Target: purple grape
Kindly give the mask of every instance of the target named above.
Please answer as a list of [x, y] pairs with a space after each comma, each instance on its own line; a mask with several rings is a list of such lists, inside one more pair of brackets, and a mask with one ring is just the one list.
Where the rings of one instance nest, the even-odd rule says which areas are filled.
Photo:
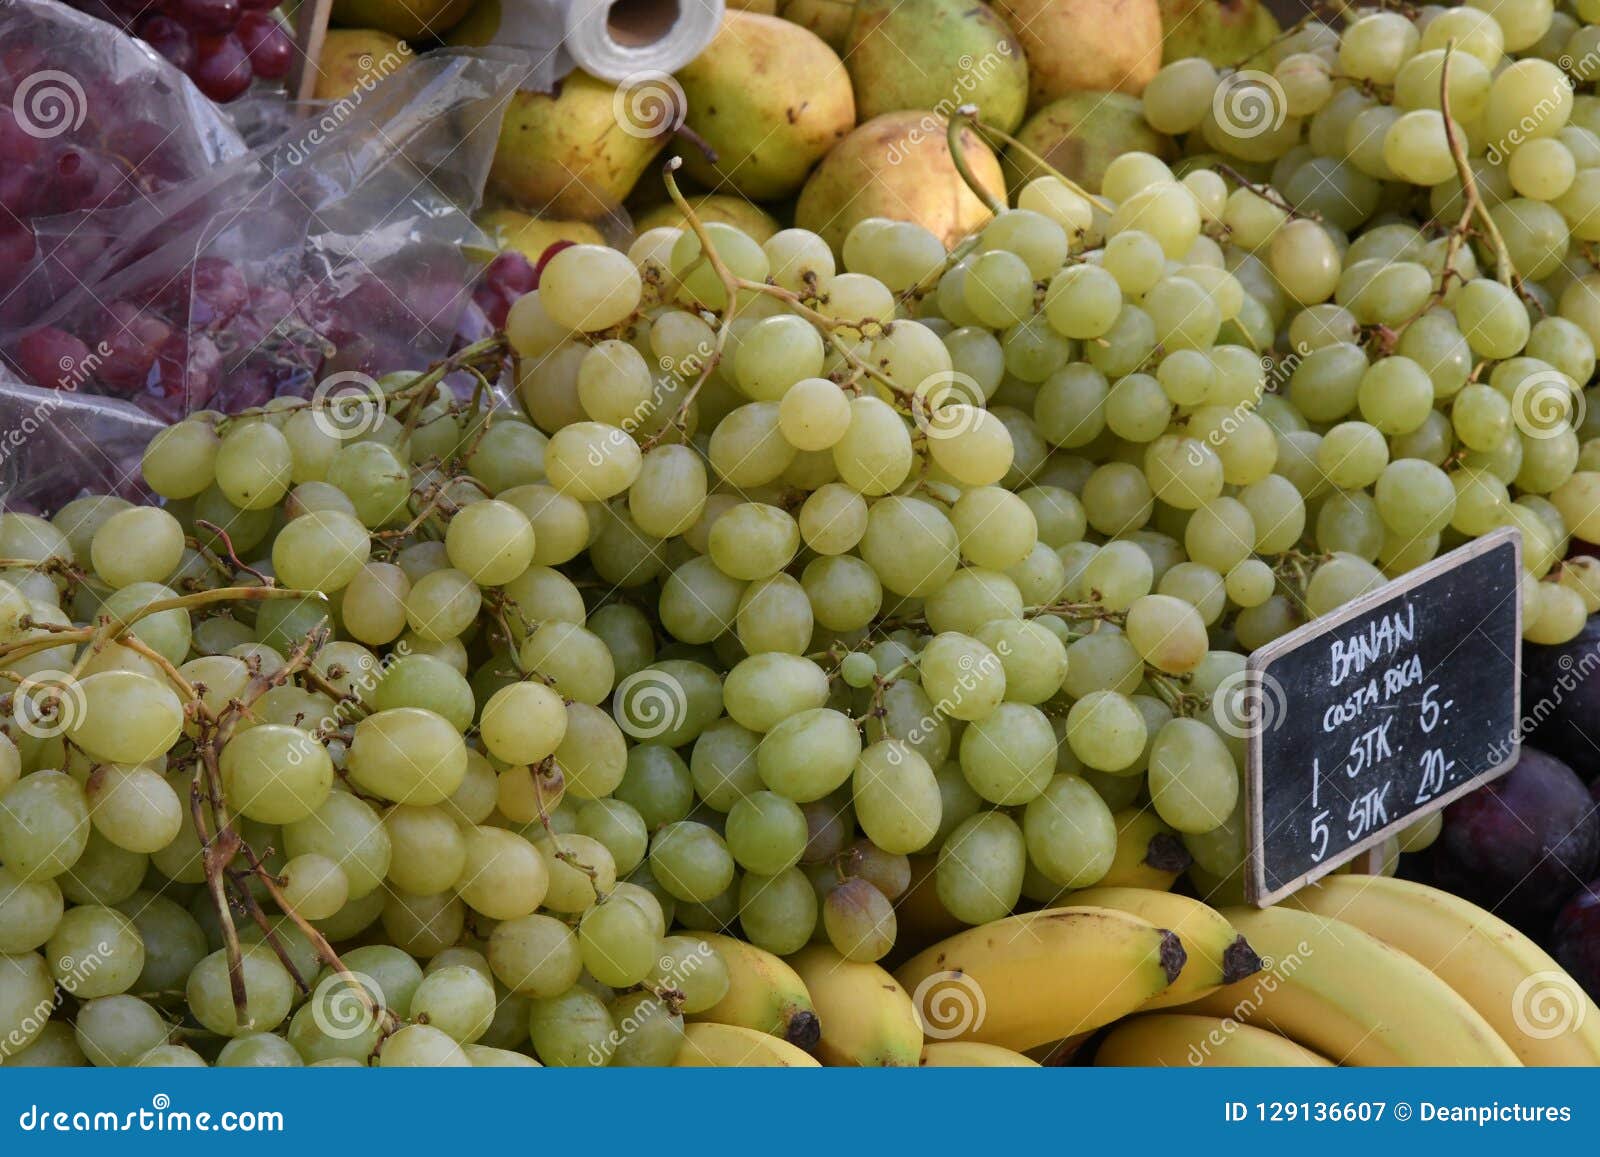
[[190, 278], [180, 283], [189, 290], [190, 300], [189, 325], [195, 328], [209, 328], [226, 324], [246, 306], [250, 297], [249, 288], [244, 276], [237, 266], [219, 257], [202, 257], [196, 261]]
[[241, 11], [239, 0], [163, 0], [162, 9], [171, 17], [186, 27], [204, 36], [218, 36], [231, 32], [239, 22]]
[[218, 389], [222, 371], [222, 356], [214, 342], [204, 334], [187, 334], [175, 330], [160, 348], [156, 361], [157, 373], [148, 395], [172, 404], [178, 417], [206, 406]]
[[517, 251], [504, 251], [496, 256], [486, 269], [473, 295], [474, 301], [494, 328], [503, 328], [511, 305], [519, 298], [536, 287], [538, 278], [534, 267], [523, 254]]
[[0, 214], [0, 285], [13, 285], [20, 281], [25, 268], [33, 259], [37, 250], [35, 233], [28, 223], [14, 218], [7, 214]]
[[268, 12], [248, 11], [240, 19], [235, 33], [247, 53], [254, 76], [264, 79], [280, 79], [286, 75], [292, 62], [295, 49], [293, 40], [284, 26]]
[[198, 61], [189, 75], [201, 92], [218, 103], [224, 103], [238, 97], [249, 87], [252, 77], [249, 59], [237, 37], [230, 35], [200, 37], [198, 43]]
[[1576, 774], [1563, 761], [1525, 745], [1518, 763], [1502, 777], [1462, 797], [1443, 811], [1443, 829], [1433, 849], [1433, 868], [1437, 884], [1482, 905], [1531, 934], [1541, 934], [1553, 914], [1573, 891], [1575, 881], [1591, 878], [1600, 860], [1600, 810]]
[[109, 387], [124, 392], [132, 393], [145, 386], [158, 353], [173, 335], [172, 327], [155, 315], [141, 311], [130, 302], [117, 302], [110, 307], [108, 321], [99, 336], [107, 352], [97, 368], [97, 377]]
[[187, 73], [194, 68], [198, 56], [195, 35], [174, 17], [159, 13], [152, 13], [141, 20], [136, 26], [136, 34], [149, 43], [160, 54], [177, 68]]
[[75, 387], [80, 384], [80, 368], [90, 356], [90, 350], [84, 342], [59, 328], [45, 326], [22, 337], [17, 344], [16, 356], [18, 364], [25, 377], [40, 387], [49, 388]]

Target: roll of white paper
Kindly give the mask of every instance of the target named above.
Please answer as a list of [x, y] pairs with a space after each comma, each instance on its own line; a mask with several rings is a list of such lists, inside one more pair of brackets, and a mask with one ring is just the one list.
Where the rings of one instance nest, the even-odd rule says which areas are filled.
[[[725, 9], [724, 0], [500, 0], [500, 22], [493, 42], [562, 54], [568, 63], [592, 75], [619, 84], [649, 73], [673, 73], [700, 54], [720, 26]], [[555, 70], [561, 74], [569, 70], [564, 64]]]

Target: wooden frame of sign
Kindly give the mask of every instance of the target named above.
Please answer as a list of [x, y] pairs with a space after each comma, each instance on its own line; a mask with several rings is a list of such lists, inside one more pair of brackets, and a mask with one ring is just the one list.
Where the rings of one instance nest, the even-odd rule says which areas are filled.
[[310, 100], [319, 74], [315, 64], [320, 58], [331, 12], [332, 0], [300, 0], [295, 16], [294, 38], [296, 51], [286, 83], [288, 97], [296, 102]]
[[[1257, 708], [1247, 738], [1245, 892], [1252, 903], [1264, 907], [1367, 852], [1366, 870], [1375, 870], [1381, 845], [1394, 833], [1511, 768], [1520, 753], [1521, 534], [1508, 526], [1460, 547], [1256, 650], [1247, 660], [1243, 693]], [[1341, 846], [1331, 850], [1331, 809], [1318, 812], [1323, 789], [1351, 805], [1341, 823]], [[1281, 794], [1288, 775], [1302, 774], [1311, 763], [1311, 793], [1268, 800], [1267, 781]], [[1330, 772], [1321, 769], [1322, 744], [1339, 743], [1365, 725]], [[1474, 597], [1489, 599], [1474, 622], [1450, 618], [1451, 604]], [[1298, 851], [1272, 855], [1268, 840], [1298, 836], [1304, 818], [1308, 837]], [[1386, 796], [1401, 775], [1409, 781], [1404, 803], [1391, 819]], [[1417, 790], [1408, 790], [1419, 761], [1400, 744], [1421, 737], [1432, 741], [1422, 752]], [[1347, 782], [1372, 784], [1352, 799], [1338, 790]], [[1337, 636], [1365, 619], [1348, 645]], [[1294, 871], [1283, 870], [1282, 859], [1306, 861]], [[1352, 675], [1360, 675], [1345, 691], [1330, 692]], [[1434, 652], [1425, 671], [1421, 651], [1425, 645]], [[1320, 831], [1322, 856], [1309, 852]], [[1461, 650], [1467, 642], [1480, 644], [1468, 655]], [[1269, 809], [1277, 823], [1267, 831]], [[1278, 674], [1294, 681], [1286, 689]], [[1411, 597], [1426, 589], [1429, 599]]]

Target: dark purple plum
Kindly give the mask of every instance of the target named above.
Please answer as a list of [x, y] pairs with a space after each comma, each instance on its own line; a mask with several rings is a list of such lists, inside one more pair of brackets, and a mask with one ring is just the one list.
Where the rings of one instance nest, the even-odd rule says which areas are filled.
[[1524, 643], [1523, 651], [1522, 705], [1524, 740], [1563, 760], [1588, 782], [1600, 777], [1600, 615], [1590, 617], [1579, 635], [1565, 644], [1546, 646]]
[[1552, 953], [1560, 964], [1593, 997], [1600, 998], [1600, 880], [1596, 880], [1579, 890], [1563, 907], [1556, 918], [1552, 944]]
[[1450, 804], [1443, 813], [1443, 829], [1432, 851], [1435, 880], [1441, 887], [1466, 897], [1541, 939], [1558, 907], [1593, 875], [1600, 858], [1600, 809], [1576, 773], [1561, 760], [1524, 745], [1519, 761], [1507, 774]]

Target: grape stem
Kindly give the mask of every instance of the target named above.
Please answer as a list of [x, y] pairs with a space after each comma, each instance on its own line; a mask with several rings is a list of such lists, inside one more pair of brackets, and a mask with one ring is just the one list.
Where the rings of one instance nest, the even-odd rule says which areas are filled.
[[1248, 190], [1261, 199], [1284, 212], [1292, 219], [1308, 219], [1321, 223], [1320, 214], [1303, 212], [1290, 203], [1278, 192], [1269, 186], [1253, 182], [1228, 164], [1219, 161], [1212, 164], [1212, 169], [1231, 180], [1240, 187]]
[[967, 105], [958, 110], [958, 115], [966, 109], [973, 126], [981, 135], [996, 139], [1040, 169], [1063, 184], [1073, 193], [1108, 215], [1114, 211], [1115, 206], [1098, 195], [1089, 192], [1080, 184], [1060, 171], [1039, 154], [1014, 136], [988, 123], [976, 118], [977, 106]]
[[1472, 217], [1477, 216], [1495, 251], [1497, 277], [1502, 285], [1521, 294], [1520, 280], [1513, 265], [1503, 237], [1482, 199], [1463, 145], [1456, 132], [1451, 111], [1449, 92], [1450, 63], [1455, 44], [1453, 39], [1447, 42], [1441, 62], [1440, 97], [1444, 135], [1462, 187], [1463, 210], [1456, 226], [1450, 231], [1438, 294], [1442, 297], [1453, 262], [1467, 233]]
[[959, 175], [971, 191], [992, 214], [998, 215], [1006, 211], [1007, 206], [1003, 197], [997, 196], [979, 182], [971, 169], [964, 150], [962, 139], [969, 125], [974, 125], [979, 111], [976, 105], [964, 104], [956, 109], [947, 120], [947, 143], [952, 162]]
[[222, 557], [233, 567], [233, 575], [244, 573], [253, 577], [264, 586], [274, 586], [273, 580], [263, 573], [243, 562], [239, 557], [228, 533], [225, 529], [209, 521], [196, 518], [195, 523], [196, 527], [209, 531], [220, 540], [225, 552]]

